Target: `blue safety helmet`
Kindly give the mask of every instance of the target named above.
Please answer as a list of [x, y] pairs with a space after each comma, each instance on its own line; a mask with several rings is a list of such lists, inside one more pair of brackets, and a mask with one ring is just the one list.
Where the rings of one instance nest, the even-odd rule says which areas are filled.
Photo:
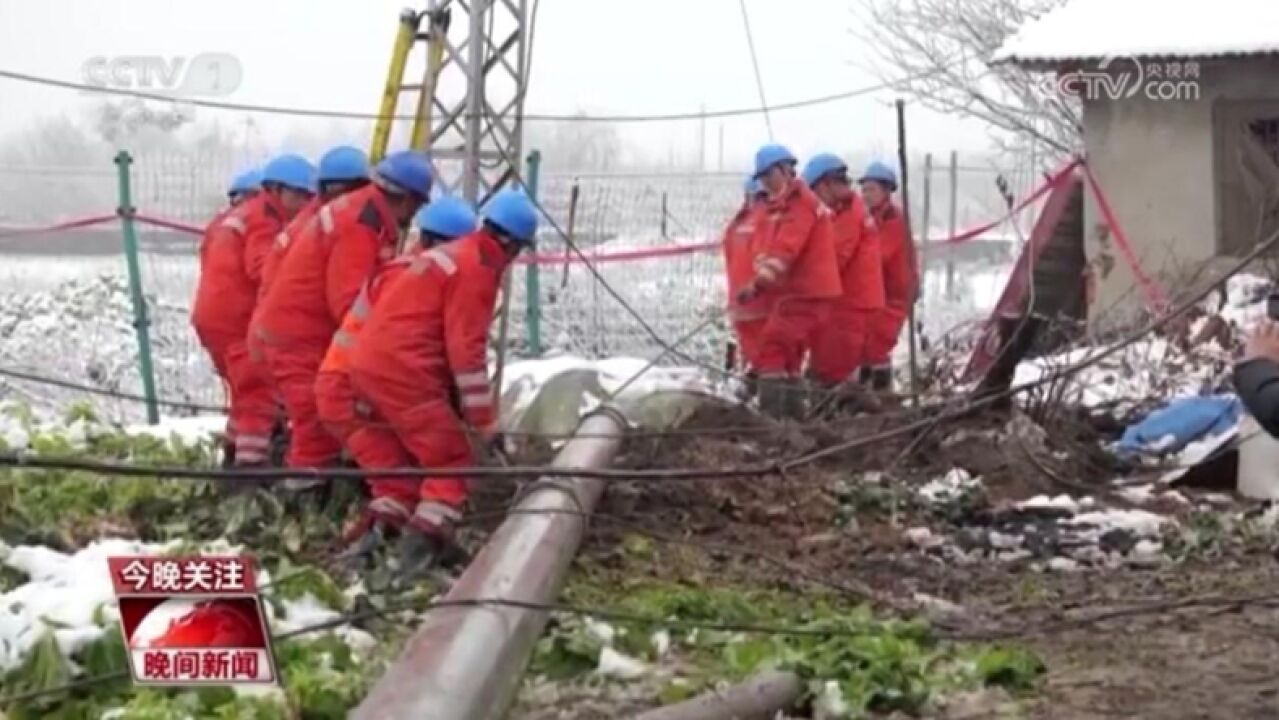
[[261, 181], [263, 185], [273, 183], [304, 192], [311, 193], [316, 192], [316, 171], [313, 165], [300, 155], [292, 154], [284, 154], [273, 159], [266, 164], [262, 172]]
[[368, 178], [368, 164], [366, 154], [359, 149], [351, 146], [337, 146], [326, 152], [320, 159], [318, 169], [318, 175], [319, 183], [362, 180]]
[[253, 168], [240, 173], [234, 177], [228, 189], [228, 195], [235, 195], [253, 191], [259, 190], [262, 182], [262, 171], [256, 168]]
[[847, 173], [847, 164], [836, 155], [829, 153], [821, 153], [811, 158], [804, 166], [802, 176], [805, 183], [812, 188], [826, 175], [834, 172]]
[[376, 166], [375, 171], [378, 177], [394, 186], [395, 189], [415, 195], [424, 200], [429, 197], [433, 181], [432, 173], [429, 161], [426, 155], [418, 151], [407, 150], [391, 153]]
[[455, 239], [474, 231], [479, 219], [469, 203], [454, 196], [444, 195], [432, 201], [418, 212], [415, 218], [415, 224], [423, 232], [449, 239]]
[[781, 163], [797, 164], [797, 159], [789, 149], [779, 144], [769, 144], [760, 148], [755, 155], [754, 177], [760, 177], [775, 166]]
[[535, 238], [539, 222], [537, 209], [527, 195], [521, 191], [507, 188], [498, 192], [483, 206], [482, 211], [484, 221], [492, 224], [516, 241], [522, 244], [531, 244]]
[[859, 181], [859, 183], [870, 180], [879, 182], [883, 184], [888, 188], [890, 192], [897, 190], [897, 177], [896, 173], [893, 169], [883, 162], [876, 161], [869, 164]]

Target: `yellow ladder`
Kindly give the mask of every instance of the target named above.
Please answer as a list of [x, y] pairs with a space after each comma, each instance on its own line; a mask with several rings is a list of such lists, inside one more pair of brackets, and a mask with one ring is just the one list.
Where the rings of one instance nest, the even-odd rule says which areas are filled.
[[[375, 163], [385, 157], [393, 128], [400, 95], [405, 92], [419, 92], [410, 138], [409, 148], [425, 151], [429, 149], [433, 104], [433, 100], [443, 62], [447, 33], [451, 16], [448, 5], [419, 13], [407, 8], [401, 12], [386, 84], [374, 130], [369, 162]], [[422, 41], [427, 42], [427, 68], [421, 83], [408, 84], [404, 82], [404, 75], [410, 55], [416, 43]], [[425, 20], [426, 30], [421, 31]]]

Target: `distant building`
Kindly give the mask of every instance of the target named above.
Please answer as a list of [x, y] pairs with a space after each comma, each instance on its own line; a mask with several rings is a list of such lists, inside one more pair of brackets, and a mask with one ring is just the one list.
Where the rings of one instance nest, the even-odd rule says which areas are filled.
[[[1146, 273], [1159, 277], [1172, 295], [1213, 279], [1224, 258], [1243, 256], [1266, 233], [1279, 229], [1279, 0], [1218, 0], [1196, 3], [1161, 0], [1069, 0], [1061, 7], [1025, 25], [1001, 47], [992, 60], [1043, 74], [1045, 89], [1082, 98], [1084, 146], [1094, 172]], [[1097, 202], [1090, 194], [1085, 201], [1085, 253], [1099, 280], [1092, 314], [1139, 302], [1133, 275], [1107, 233]]]

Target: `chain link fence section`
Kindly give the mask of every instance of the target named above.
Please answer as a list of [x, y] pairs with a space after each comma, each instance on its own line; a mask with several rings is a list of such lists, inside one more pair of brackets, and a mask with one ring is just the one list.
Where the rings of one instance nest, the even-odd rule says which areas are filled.
[[[677, 349], [703, 363], [721, 364], [728, 330], [721, 311], [725, 305], [722, 252], [717, 247], [689, 252], [680, 247], [718, 241], [723, 225], [742, 204], [742, 179], [734, 175], [680, 174], [544, 175], [539, 182], [539, 200], [555, 224], [570, 235], [595, 269], [587, 266], [553, 227], [544, 227], [539, 234], [538, 255], [564, 259], [539, 265], [542, 340], [546, 350], [596, 358], [624, 355], [646, 359], [656, 358], [671, 343], [716, 316], [717, 321]], [[521, 272], [516, 274], [517, 289], [512, 298], [513, 339], [519, 344], [526, 338], [527, 290]], [[656, 340], [604, 285], [608, 283], [661, 338]], [[662, 364], [688, 364], [672, 353], [662, 358]], [[519, 355], [528, 349], [518, 344], [513, 350]], [[616, 259], [622, 257], [639, 254], [639, 259]]]
[[[156, 384], [161, 399], [213, 406], [225, 404], [225, 390], [189, 321], [199, 272], [198, 251], [201, 238], [193, 234], [137, 223], [143, 292], [147, 296]], [[224, 154], [196, 154], [158, 153], [135, 156], [132, 171], [134, 205], [138, 212], [203, 228], [215, 214], [225, 207], [228, 180], [242, 165]]]

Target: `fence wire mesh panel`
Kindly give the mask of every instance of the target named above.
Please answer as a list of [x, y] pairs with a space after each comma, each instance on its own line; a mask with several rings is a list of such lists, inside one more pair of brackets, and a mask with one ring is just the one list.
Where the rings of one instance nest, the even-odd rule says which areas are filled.
[[[190, 313], [199, 272], [198, 259], [199, 235], [137, 223], [143, 288], [148, 300], [156, 380], [160, 396], [166, 399], [203, 405], [221, 406], [224, 401], [224, 389], [190, 323]], [[138, 212], [203, 228], [215, 213], [226, 205], [225, 184], [239, 166], [225, 155], [197, 155], [159, 154], [136, 157], [133, 169], [134, 202]]]
[[[681, 354], [705, 363], [720, 363], [727, 335], [721, 309], [725, 306], [722, 253], [717, 246], [688, 251], [686, 246], [715, 243], [724, 224], [742, 203], [742, 180], [738, 176], [693, 174], [613, 175], [549, 175], [540, 180], [539, 199], [556, 225], [572, 234], [573, 241], [591, 262], [588, 267], [553, 228], [547, 228], [539, 235], [539, 254], [564, 260], [540, 265], [542, 335], [547, 349], [591, 357], [626, 355], [653, 359], [665, 350], [664, 344], [685, 336], [712, 318], [712, 324], [678, 348]], [[527, 299], [523, 288], [511, 299], [517, 310], [512, 318], [522, 330]], [[673, 353], [661, 359], [664, 364], [687, 364], [688, 360]], [[634, 315], [639, 314], [662, 340], [656, 339]], [[629, 312], [608, 288], [620, 295], [635, 313]]]

